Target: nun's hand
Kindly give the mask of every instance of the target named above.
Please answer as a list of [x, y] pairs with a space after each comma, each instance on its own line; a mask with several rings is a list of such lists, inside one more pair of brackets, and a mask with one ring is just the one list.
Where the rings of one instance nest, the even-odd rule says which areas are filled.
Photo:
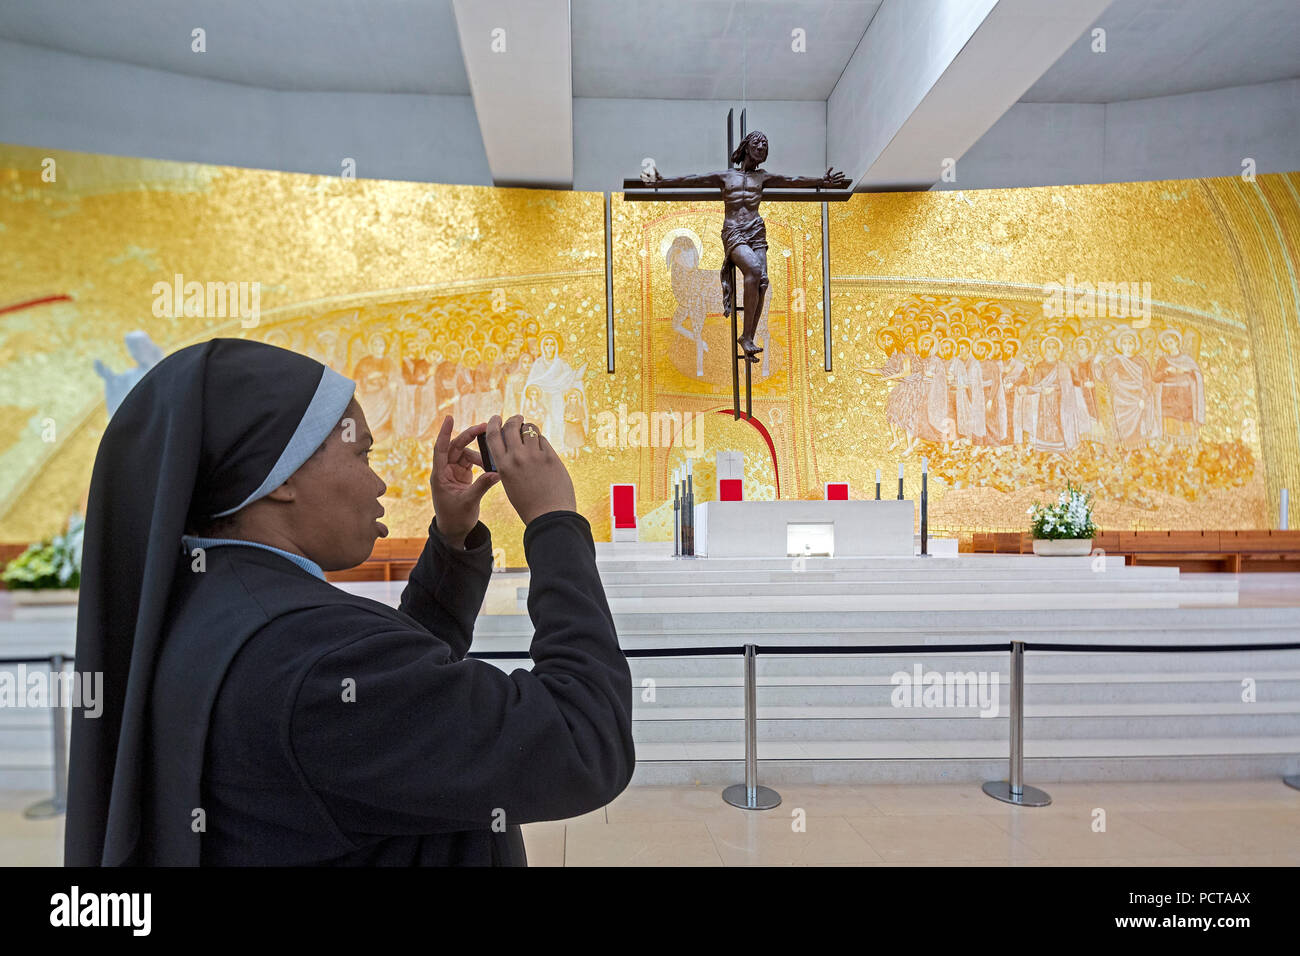
[[525, 525], [541, 515], [554, 511], [577, 511], [575, 494], [571, 478], [562, 460], [536, 426], [525, 422], [520, 415], [513, 416], [503, 424], [497, 415], [488, 420], [485, 440], [499, 470], [507, 496]]
[[471, 465], [483, 466], [479, 453], [467, 446], [488, 428], [482, 423], [470, 427], [452, 439], [454, 423], [450, 415], [443, 420], [435, 445], [433, 466], [430, 482], [437, 528], [445, 540], [454, 547], [463, 548], [465, 538], [478, 523], [481, 500], [486, 491], [501, 479], [495, 472], [486, 472], [474, 480]]

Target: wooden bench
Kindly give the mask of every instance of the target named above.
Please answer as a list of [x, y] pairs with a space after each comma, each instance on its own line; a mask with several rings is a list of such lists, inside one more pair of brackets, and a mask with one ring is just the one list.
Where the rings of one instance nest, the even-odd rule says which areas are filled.
[[[1168, 531], [1104, 531], [1093, 538], [1093, 548], [1124, 556], [1126, 565], [1149, 565], [1176, 566], [1187, 572], [1213, 572], [1300, 571], [1300, 530], [1172, 530]], [[978, 553], [1032, 553], [1033, 538], [1031, 532], [975, 532], [972, 536], [972, 551]]]
[[422, 538], [377, 538], [372, 554], [361, 564], [351, 569], [326, 572], [326, 579], [332, 582], [347, 581], [392, 581], [407, 580], [424, 548], [426, 539]]

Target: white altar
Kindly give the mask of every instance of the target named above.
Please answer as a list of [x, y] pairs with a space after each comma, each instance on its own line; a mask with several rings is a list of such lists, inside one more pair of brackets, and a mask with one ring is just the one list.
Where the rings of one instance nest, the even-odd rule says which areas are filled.
[[696, 556], [721, 557], [774, 557], [826, 555], [836, 557], [889, 556], [914, 556], [915, 504], [912, 500], [782, 500], [774, 501], [708, 501], [694, 506]]

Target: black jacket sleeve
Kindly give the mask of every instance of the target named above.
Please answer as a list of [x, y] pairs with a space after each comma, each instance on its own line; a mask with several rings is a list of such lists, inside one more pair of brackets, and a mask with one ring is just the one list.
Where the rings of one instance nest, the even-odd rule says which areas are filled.
[[536, 630], [529, 650], [535, 666], [506, 673], [489, 662], [470, 659], [451, 661], [444, 643], [361, 608], [333, 608], [313, 625], [349, 632], [302, 672], [285, 729], [287, 750], [298, 774], [339, 829], [352, 835], [436, 833], [573, 817], [605, 805], [627, 786], [634, 768], [631, 674], [620, 648], [595, 563], [595, 550], [588, 521], [576, 512], [553, 512], [535, 519], [524, 532], [525, 553], [532, 572], [528, 607]]
[[490, 532], [480, 521], [467, 536], [464, 550], [454, 549], [443, 540], [434, 520], [430, 525], [427, 542], [409, 578], [398, 608], [417, 620], [451, 648], [454, 661], [462, 659], [471, 646], [474, 623], [482, 605], [491, 576], [493, 556]]

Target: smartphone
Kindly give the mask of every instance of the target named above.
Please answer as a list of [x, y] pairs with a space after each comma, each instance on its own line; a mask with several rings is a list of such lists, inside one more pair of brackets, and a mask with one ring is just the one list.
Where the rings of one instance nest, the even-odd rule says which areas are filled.
[[496, 468], [495, 463], [490, 451], [484, 434], [480, 434], [477, 438], [477, 442], [480, 455], [483, 462], [483, 469], [487, 472], [495, 472]]

